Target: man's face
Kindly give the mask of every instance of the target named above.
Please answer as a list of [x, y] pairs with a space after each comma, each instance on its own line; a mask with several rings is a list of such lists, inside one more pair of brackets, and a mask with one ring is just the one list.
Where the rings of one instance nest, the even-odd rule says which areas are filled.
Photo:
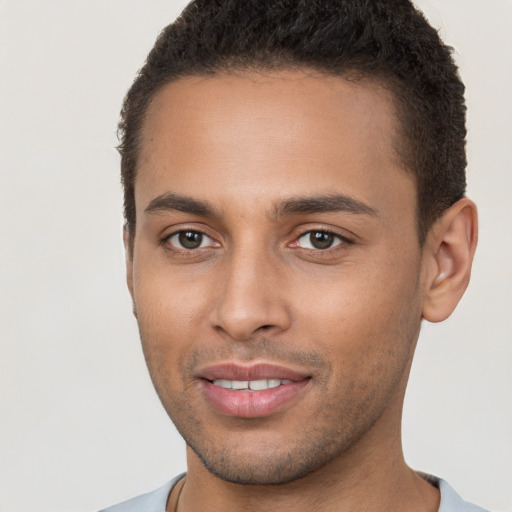
[[248, 483], [276, 483], [290, 481], [317, 469], [343, 463], [350, 453], [374, 452], [398, 440], [402, 398], [421, 319], [423, 282], [421, 250], [418, 243], [415, 180], [402, 167], [393, 145], [396, 134], [393, 106], [388, 95], [378, 86], [292, 72], [184, 78], [161, 89], [148, 109], [136, 184], [137, 224], [133, 257], [128, 259], [128, 277], [148, 367], [161, 401], [184, 438], [211, 472], [229, 481]]

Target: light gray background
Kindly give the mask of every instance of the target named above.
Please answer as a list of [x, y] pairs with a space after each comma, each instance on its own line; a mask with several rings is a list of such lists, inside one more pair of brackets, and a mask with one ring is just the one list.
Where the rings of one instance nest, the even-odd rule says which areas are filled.
[[[184, 445], [161, 408], [147, 375], [124, 281], [121, 205], [115, 130], [121, 99], [160, 29], [174, 18], [186, 2], [155, 0], [0, 0], [0, 254], [1, 332], [0, 367], [0, 512], [91, 511], [157, 486], [185, 468]], [[448, 42], [457, 48], [457, 57], [466, 86], [469, 109], [469, 194], [480, 207], [481, 235], [471, 286], [458, 311], [443, 325], [424, 325], [405, 406], [404, 439], [406, 458], [412, 466], [446, 478], [464, 497], [498, 511], [510, 510], [512, 503], [512, 208], [510, 198], [512, 190], [512, 102], [512, 2], [508, 0], [422, 0], [417, 2]]]

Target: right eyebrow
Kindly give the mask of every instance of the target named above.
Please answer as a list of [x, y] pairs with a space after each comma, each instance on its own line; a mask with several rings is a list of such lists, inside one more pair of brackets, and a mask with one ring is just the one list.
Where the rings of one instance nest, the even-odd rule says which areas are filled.
[[169, 192], [158, 196], [150, 201], [144, 212], [147, 214], [152, 214], [169, 211], [178, 211], [206, 217], [215, 217], [217, 215], [214, 209], [208, 202], [197, 200], [187, 196], [171, 192]]

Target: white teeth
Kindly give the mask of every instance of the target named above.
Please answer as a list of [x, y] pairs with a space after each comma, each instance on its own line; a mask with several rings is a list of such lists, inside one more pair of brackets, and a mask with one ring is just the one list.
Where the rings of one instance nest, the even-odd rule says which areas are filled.
[[247, 389], [249, 388], [249, 381], [232, 381], [232, 389], [238, 390]]
[[274, 388], [279, 386], [280, 384], [281, 386], [281, 380], [277, 379], [268, 379], [268, 387], [270, 388]]
[[263, 379], [247, 381], [241, 381], [222, 379], [213, 380], [213, 384], [221, 387], [226, 389], [258, 391], [268, 389], [275, 388], [282, 385], [292, 384], [293, 381], [288, 379]]
[[232, 385], [232, 381], [223, 379], [218, 379], [220, 380], [215, 380], [214, 383], [216, 385], [227, 389], [231, 389]]
[[268, 382], [265, 378], [264, 380], [255, 380], [249, 381], [249, 389], [254, 390], [261, 390], [268, 389]]

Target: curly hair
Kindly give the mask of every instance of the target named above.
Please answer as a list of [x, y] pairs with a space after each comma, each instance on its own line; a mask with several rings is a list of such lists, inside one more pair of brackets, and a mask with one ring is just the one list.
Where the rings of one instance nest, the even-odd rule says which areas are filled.
[[406, 168], [414, 174], [417, 183], [419, 240], [422, 244], [430, 227], [445, 209], [464, 196], [466, 184], [465, 115], [464, 87], [452, 56], [452, 49], [444, 44], [435, 30], [409, 0], [194, 0], [184, 10], [178, 19], [161, 32], [124, 100], [119, 125], [122, 182], [124, 190], [124, 212], [127, 229], [132, 236], [135, 232], [136, 220], [134, 191], [144, 118], [150, 101], [165, 84], [185, 76], [208, 75], [236, 70], [308, 69], [349, 80], [370, 79], [387, 88], [394, 98], [399, 122], [398, 151]]

